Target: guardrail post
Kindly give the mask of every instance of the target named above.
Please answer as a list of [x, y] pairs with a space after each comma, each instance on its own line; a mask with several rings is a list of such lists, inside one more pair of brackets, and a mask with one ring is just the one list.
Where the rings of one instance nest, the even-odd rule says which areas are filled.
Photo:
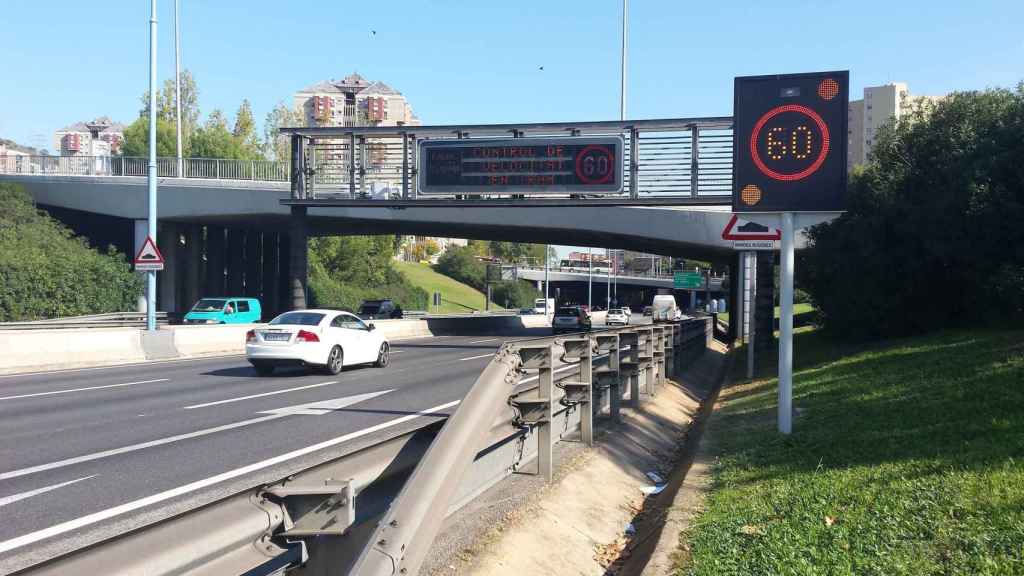
[[664, 342], [665, 326], [657, 326], [652, 329], [652, 336], [650, 344], [653, 361], [653, 365], [655, 372], [655, 376], [652, 383], [652, 392], [659, 385], [665, 382], [665, 361]]
[[628, 352], [620, 356], [620, 375], [625, 377], [630, 396], [630, 405], [635, 408], [640, 408], [639, 373], [640, 365], [639, 332], [635, 330], [629, 330], [631, 331], [621, 332], [619, 336], [620, 349], [629, 346]]
[[538, 472], [546, 481], [551, 482], [553, 478], [553, 434], [551, 422], [553, 418], [554, 380], [553, 361], [554, 347], [549, 345], [549, 361], [539, 369], [538, 380], [538, 398], [548, 401], [544, 421], [538, 425]]
[[567, 339], [562, 342], [565, 352], [563, 359], [568, 360], [576, 359], [579, 363], [579, 377], [578, 381], [573, 380], [563, 381], [558, 384], [564, 391], [563, 405], [577, 405], [580, 410], [580, 422], [581, 440], [589, 446], [593, 445], [594, 396], [593, 359], [593, 353], [594, 341], [588, 337], [581, 338]]
[[676, 339], [679, 329], [679, 324], [668, 324], [665, 341], [665, 363], [666, 377], [670, 377], [674, 376], [676, 372], [675, 361], [676, 354], [675, 353]]
[[649, 327], [641, 330], [641, 341], [639, 345], [640, 353], [639, 359], [644, 376], [644, 389], [647, 394], [654, 395], [655, 373], [655, 365], [653, 339], [653, 327]]
[[220, 179], [220, 172], [221, 172], [220, 168], [221, 162], [218, 158], [215, 162], [215, 177], [216, 179]]
[[602, 334], [596, 336], [597, 347], [598, 353], [608, 353], [608, 363], [603, 369], [599, 369], [593, 373], [597, 378], [597, 382], [602, 388], [606, 388], [609, 399], [609, 415], [612, 421], [618, 421], [620, 417], [620, 411], [622, 396], [622, 389], [620, 375], [620, 343], [618, 334]]

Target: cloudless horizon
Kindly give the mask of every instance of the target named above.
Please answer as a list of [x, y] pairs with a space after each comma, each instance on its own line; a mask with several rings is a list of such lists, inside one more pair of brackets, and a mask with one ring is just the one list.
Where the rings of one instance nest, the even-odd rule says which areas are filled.
[[[306, 86], [356, 71], [369, 79], [383, 81], [406, 95], [423, 124], [567, 121], [618, 118], [621, 0], [522, 1], [515, 4], [447, 1], [342, 4], [303, 2], [182, 0], [182, 66], [197, 78], [201, 116], [219, 108], [231, 119], [243, 98], [249, 98], [259, 125], [270, 109]], [[627, 118], [655, 118], [731, 115], [733, 77], [738, 75], [850, 69], [853, 100], [868, 86], [903, 80], [914, 94], [944, 94], [952, 91], [1014, 86], [1024, 78], [1023, 1], [1006, 0], [960, 3], [862, 1], [857, 4], [809, 1], [692, 3], [636, 0], [630, 4]], [[60, 0], [44, 5], [24, 0], [6, 0], [0, 28], [0, 79], [0, 137], [51, 149], [54, 130], [103, 115], [128, 124], [138, 117], [141, 96], [148, 86], [149, 2], [112, 0], [99, 9], [95, 3]], [[173, 0], [159, 0], [158, 81], [174, 77]]]

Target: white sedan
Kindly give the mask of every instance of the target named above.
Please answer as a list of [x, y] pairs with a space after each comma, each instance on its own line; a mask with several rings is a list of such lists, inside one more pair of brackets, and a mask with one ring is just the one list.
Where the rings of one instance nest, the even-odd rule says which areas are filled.
[[615, 325], [619, 325], [626, 326], [629, 322], [629, 316], [625, 313], [623, 309], [611, 309], [607, 311], [606, 320], [606, 325], [610, 326]]
[[390, 347], [385, 337], [353, 314], [332, 310], [314, 309], [288, 312], [275, 317], [266, 327], [249, 330], [246, 336], [246, 357], [260, 375], [270, 375], [277, 366], [292, 365], [304, 365], [319, 368], [330, 374], [337, 374], [346, 366], [371, 363], [378, 367], [385, 367], [389, 363]]

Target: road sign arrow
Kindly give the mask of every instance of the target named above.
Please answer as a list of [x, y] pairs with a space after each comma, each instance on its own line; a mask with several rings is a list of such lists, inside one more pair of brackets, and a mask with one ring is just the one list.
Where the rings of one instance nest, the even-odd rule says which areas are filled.
[[346, 407], [361, 402], [386, 394], [393, 390], [386, 390], [338, 398], [268, 410], [259, 412], [262, 414], [287, 415], [323, 415]]

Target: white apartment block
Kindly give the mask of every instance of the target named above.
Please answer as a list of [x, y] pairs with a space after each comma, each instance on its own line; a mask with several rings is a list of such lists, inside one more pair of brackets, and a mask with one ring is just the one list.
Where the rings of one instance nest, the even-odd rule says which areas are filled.
[[104, 116], [89, 122], [78, 122], [55, 132], [54, 139], [54, 150], [59, 151], [60, 156], [107, 156], [117, 153], [123, 140], [124, 125]]
[[924, 101], [935, 102], [944, 97], [938, 96], [912, 96], [906, 83], [898, 82], [880, 86], [864, 87], [864, 99], [850, 102], [848, 116], [848, 166], [852, 167], [866, 162], [870, 155], [879, 129], [890, 121], [898, 121], [910, 112], [916, 104]]
[[340, 80], [332, 80], [321, 82], [298, 91], [293, 97], [293, 107], [307, 126], [418, 126], [420, 122], [413, 112], [412, 108], [402, 94], [380, 81], [368, 81], [356, 72]]

